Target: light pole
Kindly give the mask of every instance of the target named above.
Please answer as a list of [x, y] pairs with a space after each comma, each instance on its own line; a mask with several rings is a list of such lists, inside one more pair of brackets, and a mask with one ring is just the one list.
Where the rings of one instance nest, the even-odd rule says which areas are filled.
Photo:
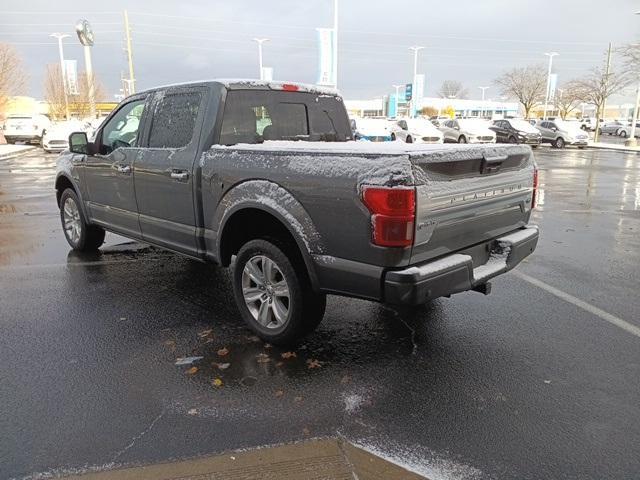
[[65, 67], [63, 48], [62, 40], [66, 38], [71, 36], [67, 34], [57, 33], [53, 33], [49, 36], [55, 38], [59, 41], [58, 42], [61, 74], [63, 89], [65, 108], [65, 114], [66, 120], [70, 120], [70, 115], [68, 99], [68, 88], [66, 76]]
[[[636, 131], [636, 124], [638, 120], [638, 112], [640, 101], [640, 79], [637, 87], [636, 98], [634, 107], [634, 111], [630, 133], [629, 138], [625, 142], [625, 146], [637, 146], [637, 141], [635, 137]], [[634, 15], [639, 15], [640, 11], [636, 11]]]
[[394, 85], [396, 84], [392, 85], [395, 89], [396, 90], [395, 94], [395, 98], [396, 110], [395, 108], [396, 114], [396, 118], [400, 117], [399, 116], [399, 89], [404, 85]]
[[256, 38], [252, 39], [258, 44], [258, 48], [259, 70], [259, 77], [262, 81], [264, 77], [263, 72], [263, 49], [262, 51], [263, 43], [264, 43], [270, 40], [267, 38]]
[[550, 83], [552, 67], [552, 60], [554, 56], [559, 55], [559, 53], [555, 52], [545, 52], [544, 54], [549, 57], [547, 81], [545, 99], [545, 103], [543, 113], [543, 120], [547, 120], [547, 105], [549, 100], [550, 94]]
[[491, 88], [488, 86], [479, 86], [478, 88], [482, 90], [482, 97], [481, 97], [483, 104], [482, 102], [481, 112], [481, 116], [484, 116], [484, 109], [485, 93], [486, 89]]
[[334, 88], [338, 89], [337, 88], [338, 80], [338, 0], [334, 0], [334, 18], [333, 29], [332, 48], [333, 52], [332, 59], [333, 63], [332, 67], [334, 79]]
[[420, 46], [412, 46], [408, 49], [414, 52], [414, 57], [413, 73], [412, 86], [412, 100], [411, 98], [409, 117], [412, 117], [415, 104], [415, 90], [417, 73], [418, 57], [418, 52], [426, 47]]
[[96, 109], [95, 100], [95, 84], [93, 75], [91, 53], [91, 48], [94, 43], [94, 35], [91, 26], [87, 20], [79, 20], [76, 24], [76, 30], [80, 43], [83, 45], [85, 61], [85, 66], [87, 81], [88, 93], [91, 117], [95, 118]]

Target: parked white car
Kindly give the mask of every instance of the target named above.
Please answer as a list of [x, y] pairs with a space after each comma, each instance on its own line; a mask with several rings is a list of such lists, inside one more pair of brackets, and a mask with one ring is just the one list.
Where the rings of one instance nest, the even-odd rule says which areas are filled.
[[14, 114], [8, 116], [4, 122], [2, 132], [7, 142], [11, 144], [18, 142], [33, 143], [40, 143], [45, 131], [50, 127], [50, 120], [44, 115], [24, 114], [26, 115]]
[[46, 153], [65, 151], [68, 147], [68, 136], [75, 131], [87, 131], [88, 123], [77, 120], [71, 120], [69, 121], [64, 121], [51, 124], [49, 128], [46, 130], [42, 139], [42, 146]]
[[354, 120], [355, 124], [354, 138], [357, 140], [377, 142], [391, 141], [391, 134], [389, 122], [386, 118], [359, 118]]
[[444, 142], [451, 143], [496, 143], [496, 133], [490, 129], [491, 124], [489, 121], [481, 119], [454, 119], [444, 122], [440, 128], [444, 136]]
[[398, 120], [391, 125], [391, 139], [396, 140], [403, 141], [407, 143], [443, 143], [443, 134], [432, 124], [430, 120], [423, 118], [408, 118]]
[[[633, 123], [629, 122], [628, 123], [622, 126], [617, 130], [616, 134], [622, 138], [626, 138], [630, 136], [631, 134], [632, 124]], [[640, 137], [640, 122], [637, 122], [636, 125], [635, 135], [633, 135], [637, 138]]]

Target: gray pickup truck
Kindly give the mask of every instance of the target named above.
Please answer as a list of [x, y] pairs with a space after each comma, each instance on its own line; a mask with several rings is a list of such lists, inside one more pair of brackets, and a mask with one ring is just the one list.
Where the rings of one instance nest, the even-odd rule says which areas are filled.
[[107, 230], [203, 261], [231, 267], [235, 299], [243, 319], [264, 341], [280, 344], [293, 343], [316, 327], [324, 315], [326, 294], [337, 294], [393, 304], [420, 305], [434, 298], [468, 290], [489, 293], [491, 278], [507, 271], [536, 249], [538, 229], [528, 225], [537, 190], [537, 170], [530, 147], [517, 145], [479, 146], [410, 145], [398, 142], [380, 144], [354, 141], [343, 101], [336, 92], [298, 84], [220, 80], [155, 88], [126, 98], [103, 123], [90, 141], [82, 131], [70, 135], [70, 150], [59, 157], [55, 185], [64, 234], [72, 249], [87, 251], [100, 248]]

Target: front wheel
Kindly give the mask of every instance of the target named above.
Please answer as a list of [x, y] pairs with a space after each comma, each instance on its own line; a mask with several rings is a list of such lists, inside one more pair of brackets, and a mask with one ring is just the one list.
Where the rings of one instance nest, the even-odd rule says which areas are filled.
[[565, 147], [565, 142], [563, 138], [562, 137], [558, 137], [554, 142], [553, 146], [556, 148], [561, 149]]
[[512, 136], [510, 137], [509, 138], [509, 143], [513, 144], [517, 144], [518, 143], [516, 138]]
[[80, 202], [76, 194], [72, 189], [68, 188], [62, 194], [60, 200], [60, 216], [64, 234], [67, 241], [74, 250], [86, 252], [95, 251], [103, 244], [105, 235], [105, 230], [97, 226], [88, 224], [80, 207]]
[[413, 140], [411, 136], [407, 136], [406, 141], [406, 143], [413, 143]]
[[622, 138], [626, 138], [627, 136], [627, 134], [625, 130], [621, 130], [623, 131], [620, 131], [619, 136]]
[[391, 141], [396, 141], [396, 137], [395, 134], [392, 133], [391, 136]]
[[272, 344], [285, 345], [294, 343], [316, 328], [324, 314], [326, 303], [326, 295], [313, 292], [304, 263], [296, 254], [284, 252], [293, 252], [294, 246], [286, 247], [268, 240], [256, 239], [248, 242], [239, 250], [233, 269], [233, 284], [235, 300], [242, 316], [249, 327], [263, 340]]
[[458, 138], [458, 143], [465, 144], [467, 143], [467, 140], [465, 136], [463, 135]]

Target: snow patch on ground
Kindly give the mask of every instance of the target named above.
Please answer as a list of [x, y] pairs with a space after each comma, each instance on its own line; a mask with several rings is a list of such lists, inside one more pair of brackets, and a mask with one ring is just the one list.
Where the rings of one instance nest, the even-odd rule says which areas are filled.
[[352, 414], [358, 411], [361, 407], [366, 401], [366, 399], [364, 396], [357, 394], [347, 394], [343, 396], [343, 400], [345, 405], [345, 412], [348, 414]]
[[374, 441], [370, 440], [359, 440], [347, 439], [355, 446], [407, 470], [426, 477], [430, 480], [477, 480], [483, 477], [483, 472], [474, 467], [456, 462], [421, 446], [403, 446], [392, 440], [386, 439]]

